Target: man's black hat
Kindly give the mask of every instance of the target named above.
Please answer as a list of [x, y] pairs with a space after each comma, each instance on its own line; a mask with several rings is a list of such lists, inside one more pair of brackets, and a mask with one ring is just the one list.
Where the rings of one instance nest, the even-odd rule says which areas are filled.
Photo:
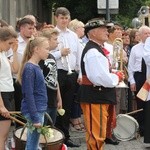
[[85, 28], [85, 34], [86, 36], [88, 32], [93, 29], [101, 27], [108, 27], [113, 26], [113, 23], [109, 23], [103, 20], [98, 19], [94, 19], [92, 20], [91, 20], [87, 23], [86, 24], [84, 28]]

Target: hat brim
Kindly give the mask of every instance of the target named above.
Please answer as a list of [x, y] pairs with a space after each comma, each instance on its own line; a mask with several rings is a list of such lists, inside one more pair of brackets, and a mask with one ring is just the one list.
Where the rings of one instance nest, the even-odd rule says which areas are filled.
[[85, 25], [84, 29], [85, 27], [85, 31], [84, 31], [86, 36], [88, 37], [88, 32], [91, 30], [98, 28], [105, 27], [107, 28], [112, 27], [110, 25], [106, 24], [102, 25], [101, 25], [93, 27], [86, 27]]

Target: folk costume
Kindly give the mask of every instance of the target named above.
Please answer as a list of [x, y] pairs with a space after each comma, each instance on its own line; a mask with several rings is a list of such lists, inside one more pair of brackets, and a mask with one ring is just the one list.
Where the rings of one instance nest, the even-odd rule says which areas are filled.
[[[110, 106], [116, 104], [116, 96], [115, 89], [114, 87], [118, 84], [119, 80], [117, 75], [110, 72], [110, 64], [106, 56], [105, 57], [105, 52], [101, 46], [97, 43], [94, 41], [90, 39], [88, 43], [86, 45], [83, 51], [81, 60], [82, 82], [79, 93], [79, 97], [84, 117], [85, 124], [86, 130], [86, 137], [87, 149], [90, 150], [103, 150], [104, 141], [106, 137], [106, 131], [109, 117], [112, 118], [112, 116], [109, 116]], [[100, 21], [101, 20], [96, 20], [94, 24], [89, 22], [85, 27], [85, 31], [89, 30], [103, 26], [105, 26], [104, 22]]]

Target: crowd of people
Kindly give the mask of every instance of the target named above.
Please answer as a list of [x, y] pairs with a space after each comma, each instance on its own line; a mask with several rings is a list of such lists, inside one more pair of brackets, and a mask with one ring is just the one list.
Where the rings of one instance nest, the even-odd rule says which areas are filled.
[[[37, 129], [45, 124], [49, 124], [48, 120], [43, 118], [46, 112], [50, 115], [54, 126], [62, 131], [65, 137], [64, 143], [69, 147], [79, 147], [80, 145], [71, 140], [69, 131], [82, 132], [86, 133], [87, 150], [103, 150], [104, 143], [117, 145], [120, 143], [113, 134], [113, 130], [116, 126], [116, 115], [123, 114], [136, 110], [143, 109], [143, 111], [138, 112], [135, 117], [139, 124], [139, 134], [144, 137], [144, 143], [150, 143], [150, 133], [149, 126], [150, 122], [148, 118], [149, 110], [149, 95], [147, 101], [143, 101], [136, 96], [149, 76], [150, 38], [150, 28], [144, 25], [137, 29], [124, 29], [122, 25], [116, 22], [109, 23], [102, 19], [98, 18], [92, 19], [85, 24], [81, 21], [77, 19], [71, 20], [71, 15], [68, 9], [64, 7], [58, 7], [55, 12], [55, 17], [56, 25], [48, 25], [45, 23], [39, 23], [33, 15], [26, 15], [17, 21], [15, 29], [3, 20], [0, 20], [0, 132], [0, 150], [5, 150], [10, 127], [11, 126], [10, 111], [20, 111], [26, 119], [25, 123], [33, 125], [36, 129], [32, 132], [27, 132], [26, 150], [38, 150], [39, 144], [39, 138], [40, 134]], [[57, 114], [57, 110], [62, 108], [66, 111], [63, 116]], [[117, 86], [124, 81], [126, 87]], [[16, 129], [20, 126], [16, 121], [15, 125]], [[118, 42], [122, 45], [115, 47]], [[80, 118], [83, 113], [83, 120]]]

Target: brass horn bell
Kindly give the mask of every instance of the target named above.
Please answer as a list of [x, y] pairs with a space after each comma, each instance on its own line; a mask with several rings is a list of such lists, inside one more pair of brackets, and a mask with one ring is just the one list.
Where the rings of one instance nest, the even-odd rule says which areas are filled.
[[[123, 42], [121, 38], [116, 38], [113, 43], [113, 68], [116, 70], [123, 71]], [[118, 88], [128, 88], [128, 86], [124, 83], [126, 82], [123, 81], [119, 82], [119, 84], [115, 87]]]

